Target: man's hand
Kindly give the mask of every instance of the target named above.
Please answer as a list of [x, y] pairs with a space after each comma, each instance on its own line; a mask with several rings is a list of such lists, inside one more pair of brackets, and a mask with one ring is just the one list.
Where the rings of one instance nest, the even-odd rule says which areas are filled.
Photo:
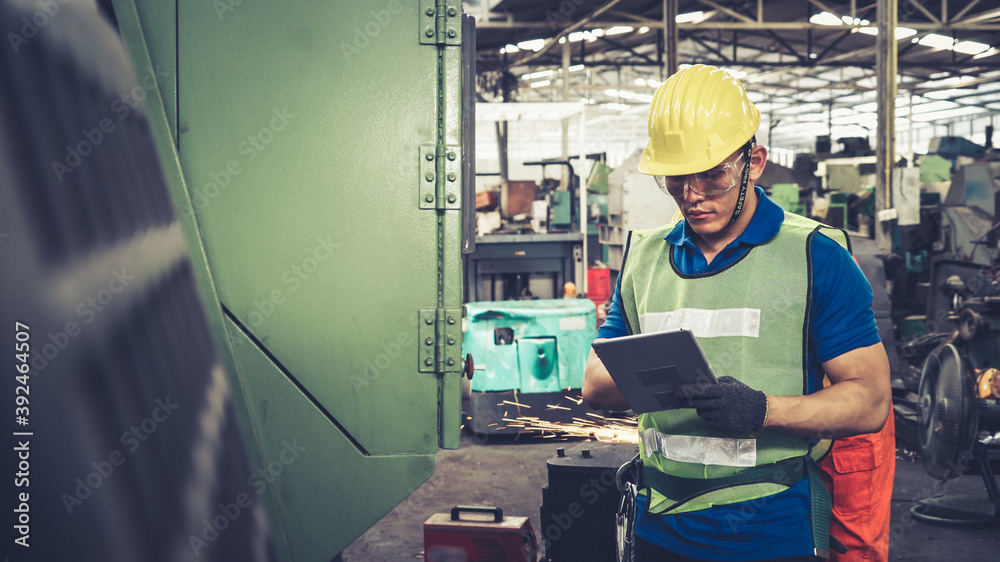
[[685, 397], [711, 429], [731, 437], [747, 435], [764, 427], [767, 418], [768, 406], [767, 397], [763, 392], [755, 390], [730, 376], [726, 376], [718, 378], [718, 384], [709, 384], [697, 383], [678, 386], [675, 391], [683, 403]]

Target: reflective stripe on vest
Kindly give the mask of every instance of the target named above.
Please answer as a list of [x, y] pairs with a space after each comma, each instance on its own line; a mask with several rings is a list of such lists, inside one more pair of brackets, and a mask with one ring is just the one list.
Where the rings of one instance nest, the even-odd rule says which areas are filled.
[[666, 458], [680, 462], [735, 467], [756, 467], [756, 439], [750, 439], [680, 435], [670, 435], [661, 433], [654, 428], [646, 428], [640, 432], [640, 437], [646, 457], [655, 452]]
[[639, 316], [640, 333], [646, 333], [684, 329], [691, 331], [698, 338], [737, 336], [759, 337], [761, 309], [738, 308], [713, 310], [684, 308], [676, 310], [663, 312], [647, 312]]

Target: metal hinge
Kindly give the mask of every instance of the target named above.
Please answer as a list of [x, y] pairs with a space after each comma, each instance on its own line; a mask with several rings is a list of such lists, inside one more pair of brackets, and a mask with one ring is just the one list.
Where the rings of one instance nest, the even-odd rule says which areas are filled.
[[462, 37], [462, 3], [458, 0], [420, 0], [419, 37], [420, 44], [461, 45]]
[[460, 372], [463, 368], [461, 351], [462, 335], [462, 310], [458, 308], [438, 308], [434, 309], [420, 309], [419, 314], [419, 372]]
[[419, 178], [419, 209], [456, 210], [461, 210], [461, 151], [459, 145], [440, 145], [428, 144], [419, 146], [420, 173]]

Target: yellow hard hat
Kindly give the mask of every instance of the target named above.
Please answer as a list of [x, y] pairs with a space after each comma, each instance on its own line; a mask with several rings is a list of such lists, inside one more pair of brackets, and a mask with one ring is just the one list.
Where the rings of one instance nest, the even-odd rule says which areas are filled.
[[652, 99], [648, 122], [649, 140], [639, 165], [639, 172], [651, 175], [683, 175], [705, 171], [717, 165], [748, 142], [755, 134], [760, 124], [760, 113], [749, 99], [742, 83], [728, 72], [712, 66], [697, 64], [681, 70], [670, 77], [658, 88]]

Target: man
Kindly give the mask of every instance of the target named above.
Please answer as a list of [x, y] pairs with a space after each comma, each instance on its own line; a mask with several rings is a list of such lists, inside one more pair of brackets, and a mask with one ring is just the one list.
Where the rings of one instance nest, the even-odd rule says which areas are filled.
[[[811, 560], [828, 555], [830, 496], [809, 453], [820, 439], [841, 438], [881, 431], [891, 408], [888, 362], [874, 323], [871, 288], [849, 253], [845, 233], [784, 212], [753, 184], [763, 173], [768, 150], [754, 142], [761, 117], [740, 82], [723, 70], [696, 64], [670, 77], [655, 93], [649, 119], [649, 141], [639, 167], [676, 201], [685, 220], [653, 231], [631, 233], [611, 309], [597, 336], [604, 338], [682, 327], [694, 331], [720, 382], [683, 387], [692, 407], [639, 416], [643, 484], [649, 490], [639, 498], [636, 560]], [[586, 366], [582, 395], [591, 407], [622, 410], [630, 407], [593, 350]]]

